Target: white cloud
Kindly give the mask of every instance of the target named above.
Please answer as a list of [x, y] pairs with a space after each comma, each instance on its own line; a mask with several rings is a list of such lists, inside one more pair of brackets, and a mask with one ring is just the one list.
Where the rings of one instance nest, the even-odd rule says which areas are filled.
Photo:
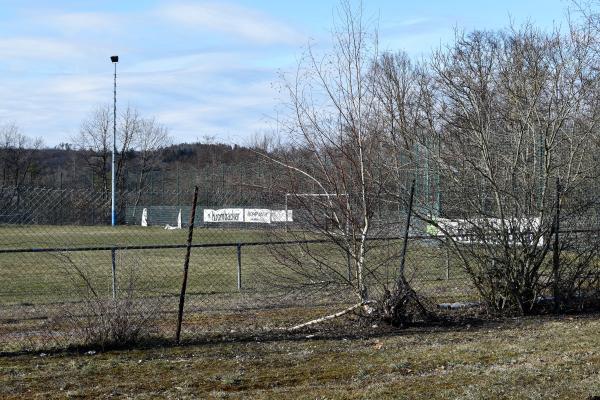
[[15, 37], [13, 38], [4, 38], [0, 39], [0, 57], [4, 59], [6, 58], [11, 59], [46, 59], [56, 60], [71, 56], [79, 51], [78, 47], [68, 42], [54, 39], [39, 37]]
[[[215, 135], [221, 140], [242, 142], [256, 131], [264, 129], [275, 105], [276, 94], [270, 83], [277, 78], [276, 67], [284, 65], [296, 46], [280, 46], [305, 39], [292, 28], [263, 13], [239, 6], [205, 2], [192, 4], [160, 2], [162, 8], [146, 9], [138, 15], [131, 15], [126, 12], [103, 13], [39, 12], [27, 14], [27, 23], [33, 22], [38, 29], [14, 30], [15, 38], [0, 38], [0, 56], [14, 59], [0, 69], [9, 72], [0, 77], [0, 120], [15, 121], [29, 136], [43, 136], [47, 144], [52, 145], [65, 140], [78, 131], [81, 121], [97, 104], [112, 102], [112, 68], [107, 58], [113, 51], [123, 56], [118, 68], [118, 83], [117, 106], [119, 110], [128, 104], [139, 109], [143, 116], [153, 116], [169, 127], [176, 141], [192, 141], [206, 134]], [[131, 22], [119, 33], [119, 18]], [[277, 44], [275, 52], [264, 44]]]
[[208, 72], [213, 71], [222, 71], [226, 69], [232, 69], [233, 65], [238, 65], [240, 62], [238, 54], [225, 52], [207, 52], [198, 54], [189, 54], [180, 56], [168, 57], [163, 57], [147, 59], [128, 67], [128, 70], [138, 73], [148, 73], [171, 72], [184, 70], [187, 71], [191, 70]]
[[[169, 74], [149, 74], [142, 77], [135, 75], [124, 77], [123, 91], [132, 101], [132, 105], [139, 107], [146, 114], [155, 116], [157, 120], [168, 126], [176, 141], [193, 141], [206, 134], [215, 135], [221, 140], [241, 140], [260, 128], [265, 129], [266, 114], [272, 113], [276, 94], [270, 85], [273, 75], [267, 73], [255, 75], [250, 80], [237, 76], [237, 71], [226, 71], [206, 73], [193, 70], [187, 70]], [[242, 75], [248, 72], [241, 70]]]
[[94, 31], [106, 33], [108, 31], [116, 31], [120, 25], [122, 18], [119, 14], [113, 13], [87, 12], [68, 12], [70, 13], [53, 14], [42, 16], [38, 16], [36, 19], [38, 23], [47, 25], [69, 34], [83, 32], [89, 33], [90, 31]]
[[175, 24], [193, 28], [227, 34], [259, 44], [268, 44], [281, 43], [296, 44], [305, 39], [300, 33], [289, 26], [257, 11], [239, 6], [220, 2], [204, 2], [202, 3], [182, 3], [168, 4], [162, 7], [157, 11], [161, 18], [165, 18]]
[[86, 76], [70, 76], [66, 75], [46, 81], [44, 89], [46, 93], [53, 97], [55, 96], [62, 99], [67, 98], [73, 101], [82, 102], [98, 99], [98, 92], [103, 90], [107, 91], [110, 86], [110, 80], [96, 75]]
[[[11, 99], [4, 108], [0, 106], [0, 121], [13, 121], [20, 126], [25, 134], [34, 137], [42, 136], [47, 145], [53, 145], [66, 140], [68, 141], [73, 134], [78, 131], [82, 118], [97, 104], [109, 101], [110, 84], [105, 84], [104, 94], [99, 87], [100, 79], [86, 76], [72, 76], [66, 75], [49, 78], [21, 79], [2, 82], [0, 89], [0, 99]], [[0, 100], [0, 105], [4, 104]]]

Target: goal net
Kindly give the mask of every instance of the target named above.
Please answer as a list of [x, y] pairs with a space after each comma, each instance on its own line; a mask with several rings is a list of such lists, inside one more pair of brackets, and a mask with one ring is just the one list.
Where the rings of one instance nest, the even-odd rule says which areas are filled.
[[[168, 220], [163, 229], [169, 230], [180, 229], [182, 228], [182, 210], [179, 208], [176, 220], [172, 220], [173, 226]], [[146, 227], [150, 226], [149, 219], [150, 221], [153, 219], [151, 215], [149, 217], [148, 208], [143, 208], [141, 219], [141, 226]], [[161, 223], [164, 223], [165, 215], [155, 216], [154, 217], [155, 222], [154, 225], [161, 225]]]

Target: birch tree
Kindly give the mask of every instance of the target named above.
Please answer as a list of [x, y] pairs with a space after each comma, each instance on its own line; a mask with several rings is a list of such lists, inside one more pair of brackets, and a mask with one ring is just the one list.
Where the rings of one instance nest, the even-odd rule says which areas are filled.
[[384, 127], [380, 105], [376, 95], [373, 63], [378, 57], [377, 33], [369, 28], [360, 8], [354, 9], [349, 2], [343, 2], [339, 8], [332, 36], [333, 42], [332, 51], [320, 56], [313, 46], [309, 46], [294, 75], [285, 79], [284, 88], [290, 100], [288, 104], [292, 118], [283, 125], [290, 137], [285, 151], [279, 157], [269, 156], [283, 172], [279, 186], [288, 208], [294, 210], [294, 225], [284, 234], [285, 238], [322, 240], [326, 243], [303, 243], [296, 246], [273, 246], [273, 252], [280, 264], [286, 266], [273, 271], [280, 281], [288, 283], [287, 289], [298, 288], [303, 294], [333, 292], [338, 296], [348, 293], [358, 301], [358, 305], [374, 304], [393, 283], [397, 259], [392, 256], [383, 257], [379, 249], [383, 242], [371, 239], [394, 232], [378, 215], [383, 203], [384, 187], [395, 182], [393, 176], [380, 167], [382, 158], [387, 151], [384, 140]]

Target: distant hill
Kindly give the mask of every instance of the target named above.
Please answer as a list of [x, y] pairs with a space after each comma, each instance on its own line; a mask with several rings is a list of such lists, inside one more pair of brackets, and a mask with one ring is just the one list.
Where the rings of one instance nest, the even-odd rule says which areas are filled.
[[[98, 155], [88, 150], [77, 150], [66, 144], [62, 144], [54, 148], [42, 148], [30, 152], [31, 162], [27, 163], [27, 170], [20, 181], [22, 185], [53, 187], [92, 187], [99, 179], [92, 170], [89, 164], [92, 159], [98, 159]], [[206, 168], [229, 167], [256, 163], [260, 157], [248, 147], [218, 143], [182, 143], [168, 146], [152, 154], [152, 173], [158, 174], [176, 170], [181, 171], [201, 170]], [[141, 156], [137, 151], [133, 150], [124, 155], [126, 162], [125, 170], [128, 176], [133, 176], [140, 171]], [[11, 178], [13, 174], [10, 165], [4, 165], [2, 169], [3, 173], [0, 177], [0, 184], [8, 186], [15, 184]], [[0, 150], [0, 161], [8, 160], [8, 157], [1, 157], [3, 151], [8, 150]], [[106, 171], [110, 171], [110, 157], [106, 166]]]

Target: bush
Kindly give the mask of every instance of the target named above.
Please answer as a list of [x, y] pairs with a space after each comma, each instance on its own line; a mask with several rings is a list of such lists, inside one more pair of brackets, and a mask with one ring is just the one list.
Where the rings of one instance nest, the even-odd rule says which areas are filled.
[[137, 260], [128, 260], [128, 266], [122, 263], [119, 267], [121, 282], [126, 281], [126, 287], [118, 289], [116, 299], [101, 294], [96, 290], [88, 273], [82, 266], [75, 263], [67, 256], [62, 255], [64, 269], [71, 279], [82, 301], [63, 305], [60, 309], [58, 316], [53, 320], [54, 324], [67, 331], [69, 343], [77, 343], [86, 348], [104, 349], [128, 347], [148, 340], [157, 333], [157, 316], [160, 309], [160, 298], [155, 297], [147, 298], [140, 296], [136, 285], [138, 281], [134, 272]]

